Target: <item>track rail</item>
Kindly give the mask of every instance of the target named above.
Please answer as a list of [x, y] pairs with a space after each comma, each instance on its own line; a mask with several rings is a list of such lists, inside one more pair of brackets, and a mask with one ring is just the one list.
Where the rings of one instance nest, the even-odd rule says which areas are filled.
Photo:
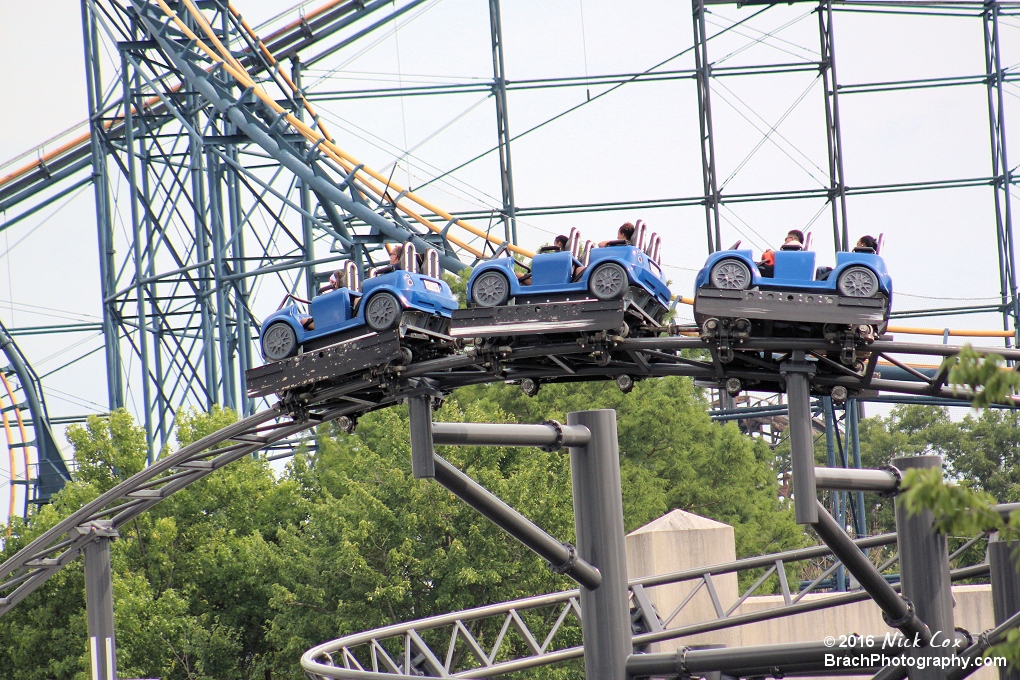
[[[715, 360], [687, 358], [685, 350], [715, 351], [697, 338], [673, 336], [629, 339], [600, 336], [521, 346], [480, 344], [447, 356], [402, 366], [392, 364], [318, 383], [304, 392], [287, 394], [282, 402], [210, 435], [162, 459], [98, 497], [37, 538], [0, 566], [0, 617], [76, 557], [99, 529], [117, 528], [178, 491], [234, 461], [318, 425], [345, 416], [350, 418], [398, 403], [409, 396], [424, 394], [439, 397], [465, 385], [530, 379], [540, 382], [607, 380], [623, 374], [638, 378], [670, 375], [687, 376], [715, 383], [734, 377], [753, 382], [755, 390], [782, 391], [779, 363], [794, 349], [815, 356], [822, 368], [814, 379], [815, 389], [823, 391], [840, 384], [854, 390], [871, 390], [939, 396], [961, 396], [944, 386], [945, 376], [906, 375], [914, 381], [881, 379], [873, 369], [880, 356], [904, 365], [904, 355], [953, 356], [961, 347], [880, 341], [859, 349], [872, 352], [867, 367], [858, 374], [824, 357], [833, 348], [821, 340], [752, 340], [743, 344], [730, 365]], [[1011, 359], [1020, 359], [1020, 350], [984, 349]]]
[[[384, 680], [399, 676], [485, 678], [583, 657], [584, 649], [565, 634], [574, 620], [580, 625], [579, 590], [575, 589], [406, 622], [346, 636], [311, 648], [300, 659], [308, 680]], [[632, 620], [636, 621], [633, 642], [636, 649], [658, 642], [849, 604], [870, 598], [865, 591], [844, 592], [817, 599], [804, 599], [841, 566], [825, 545], [655, 576], [633, 579], [629, 583]], [[724, 606], [717, 591], [717, 580], [727, 575], [764, 567], [764, 573], [729, 606]], [[783, 599], [780, 604], [763, 610], [739, 613], [740, 606], [774, 575], [778, 576]], [[829, 562], [821, 575], [802, 588], [792, 591], [786, 577], [786, 567], [792, 563], [820, 559]], [[673, 610], [661, 616], [651, 607], [647, 589], [688, 584], [688, 593]], [[698, 622], [684, 616], [684, 623], [667, 629], [703, 590], [712, 601], [716, 616]], [[896, 534], [884, 534], [855, 541], [862, 550], [890, 546], [896, 543]], [[988, 563], [953, 570], [953, 580], [977, 577], [988, 573]], [[883, 562], [881, 569], [889, 568], [899, 560], [897, 555]], [[953, 557], [960, 555], [980, 537], [955, 550]]]

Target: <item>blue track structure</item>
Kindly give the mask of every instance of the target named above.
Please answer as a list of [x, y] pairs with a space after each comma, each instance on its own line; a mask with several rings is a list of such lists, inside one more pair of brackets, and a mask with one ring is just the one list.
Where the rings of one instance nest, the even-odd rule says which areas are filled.
[[[45, 504], [71, 480], [71, 474], [56, 444], [50, 426], [50, 420], [39, 378], [4, 325], [0, 322], [0, 347], [6, 356], [9, 363], [3, 370], [5, 376], [16, 376], [21, 393], [22, 402], [9, 405], [7, 409], [26, 409], [31, 419], [31, 429], [35, 439], [19, 443], [25, 447], [35, 447], [37, 454], [37, 469], [33, 478], [24, 480], [30, 485], [26, 498], [26, 503]], [[8, 446], [17, 445], [9, 441]]]

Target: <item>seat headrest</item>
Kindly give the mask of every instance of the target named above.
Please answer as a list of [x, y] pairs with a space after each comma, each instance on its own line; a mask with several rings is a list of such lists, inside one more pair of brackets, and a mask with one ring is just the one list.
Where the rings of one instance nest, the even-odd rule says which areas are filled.
[[638, 220], [635, 229], [632, 239], [633, 244], [640, 250], [644, 250], [646, 246], [646, 237], [647, 225], [642, 220]]
[[434, 278], [439, 278], [441, 275], [441, 269], [438, 251], [433, 248], [428, 248], [425, 252], [424, 260], [425, 266], [424, 271], [425, 275]]
[[405, 242], [403, 245], [403, 250], [401, 256], [401, 265], [403, 270], [409, 273], [418, 273], [418, 263], [416, 249], [413, 243], [409, 242]]
[[787, 251], [801, 251], [805, 249], [802, 244], [795, 242], [791, 243], [786, 243], [781, 246], [780, 250]]
[[653, 233], [650, 238], [646, 249], [646, 253], [650, 259], [659, 264], [661, 244], [661, 238], [658, 234]]
[[359, 270], [355, 262], [349, 260], [344, 263], [343, 269], [348, 289], [355, 292], [361, 292], [361, 280]]
[[582, 262], [584, 266], [588, 266], [594, 245], [594, 243], [590, 240], [586, 240], [582, 251], [582, 255], [578, 259]]
[[876, 254], [876, 250], [873, 248], [861, 246], [857, 246], [859, 247], [854, 247], [852, 252], [859, 253]]
[[580, 233], [576, 228], [572, 227], [569, 233], [567, 247], [566, 249], [575, 257], [579, 256], [580, 238]]

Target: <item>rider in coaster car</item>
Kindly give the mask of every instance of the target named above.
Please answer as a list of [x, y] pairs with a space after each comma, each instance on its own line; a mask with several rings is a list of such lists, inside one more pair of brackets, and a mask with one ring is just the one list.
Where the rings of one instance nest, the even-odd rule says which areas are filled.
[[[346, 287], [346, 274], [341, 270], [337, 270], [331, 274], [327, 283], [318, 289], [317, 295], [322, 295], [331, 291]], [[305, 330], [315, 330], [314, 319], [310, 316], [306, 316], [301, 318], [301, 323]]]
[[[878, 243], [876, 239], [869, 235], [863, 235], [857, 242], [853, 250], [854, 252], [877, 253], [878, 247]], [[816, 268], [815, 277], [816, 280], [826, 280], [833, 270], [833, 267], [824, 266]]]
[[[559, 235], [555, 237], [552, 246], [545, 246], [541, 248], [540, 252], [560, 252], [565, 249], [569, 241], [568, 237], [564, 235]], [[530, 285], [532, 282], [532, 276], [530, 271], [526, 272], [517, 273], [519, 283], [523, 285]]]
[[[763, 252], [762, 260], [756, 263], [761, 276], [770, 278], [774, 276], [775, 254], [775, 250], [769, 249]], [[789, 231], [781, 248], [783, 250], [803, 250], [804, 235], [802, 231], [795, 229]]]
[[[337, 270], [331, 274], [327, 283], [318, 289], [317, 295], [321, 295], [336, 290], [347, 287], [346, 275], [343, 270]], [[305, 330], [315, 330], [314, 319], [310, 316], [306, 316], [301, 319], [301, 323]]]
[[867, 252], [866, 248], [877, 253], [878, 247], [878, 243], [876, 239], [869, 235], [863, 235], [858, 241], [854, 250], [858, 252], [858, 249], [866, 249], [861, 252]]
[[331, 291], [340, 289], [347, 286], [346, 280], [346, 276], [343, 270], [338, 270], [332, 273], [327, 283], [318, 289], [318, 294], [321, 295]]
[[403, 251], [403, 244], [398, 244], [389, 251], [389, 264], [375, 269], [375, 274], [376, 276], [400, 270], [402, 269], [401, 258]]
[[616, 245], [633, 245], [632, 241], [635, 230], [635, 226], [631, 222], [627, 222], [619, 227], [617, 237], [615, 240], [611, 240], [603, 241], [598, 244], [598, 247], [604, 247]]

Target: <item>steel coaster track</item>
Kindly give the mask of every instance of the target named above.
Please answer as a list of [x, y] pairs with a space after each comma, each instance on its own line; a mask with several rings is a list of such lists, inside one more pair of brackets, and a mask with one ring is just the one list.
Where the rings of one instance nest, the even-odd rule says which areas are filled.
[[[9, 492], [8, 517], [16, 516], [16, 486], [24, 485], [24, 510], [26, 515], [30, 503], [45, 503], [71, 479], [70, 474], [52, 435], [48, 413], [38, 377], [4, 325], [0, 322], [0, 349], [7, 358], [9, 364], [0, 371], [0, 382], [2, 389], [0, 396], [0, 420], [8, 450], [8, 472]], [[19, 479], [17, 460], [20, 449], [21, 474]]]
[[[573, 589], [387, 626], [371, 631], [351, 634], [309, 649], [300, 661], [308, 679], [385, 680], [396, 676], [472, 678], [485, 678], [583, 657], [583, 646], [555, 644], [572, 616], [580, 623], [579, 590]], [[869, 599], [865, 591], [842, 592], [823, 599], [803, 600], [842, 564], [836, 559], [819, 577], [798, 592], [791, 593], [784, 569], [789, 563], [832, 556], [827, 547], [821, 546], [745, 559], [658, 576], [631, 579], [629, 584], [632, 619], [637, 622], [633, 642], [635, 649], [646, 648], [649, 644], [849, 604]], [[713, 579], [740, 571], [769, 567], [728, 609], [722, 606]], [[695, 585], [674, 610], [662, 618], [650, 605], [646, 589], [681, 583]], [[774, 573], [779, 577], [784, 603], [761, 611], [733, 614]], [[665, 629], [703, 588], [710, 595], [717, 618]], [[952, 570], [952, 580], [963, 580], [988, 574], [988, 563]], [[854, 541], [862, 549], [895, 545], [896, 534], [886, 534]], [[518, 636], [527, 651], [515, 655], [509, 640]], [[969, 542], [953, 553], [955, 558], [980, 538]], [[883, 570], [898, 561], [896, 556], [883, 563]], [[555, 622], [536, 625], [536, 619]], [[484, 627], [486, 640], [479, 633]]]
[[[859, 375], [824, 356], [829, 346], [822, 340], [748, 340], [728, 365], [716, 360], [689, 359], [680, 351], [698, 349], [717, 355], [717, 351], [699, 339], [674, 336], [628, 339], [599, 336], [594, 338], [519, 346], [480, 343], [449, 355], [405, 365], [387, 364], [374, 369], [319, 382], [287, 393], [279, 404], [222, 429], [158, 461], [81, 508], [0, 565], [0, 617], [76, 557], [97, 532], [115, 529], [177, 492], [227, 464], [321, 424], [347, 416], [350, 420], [370, 411], [393, 405], [410, 396], [425, 394], [440, 398], [461, 386], [493, 382], [519, 381], [527, 377], [540, 383], [603, 380], [626, 374], [637, 378], [672, 375], [687, 376], [717, 383], [736, 377], [755, 384], [753, 389], [782, 391], [778, 365], [792, 350], [803, 350], [818, 359], [819, 372], [813, 380], [817, 391], [841, 384], [851, 390], [877, 390], [913, 394], [966, 396], [944, 387], [945, 375], [916, 376], [907, 367], [908, 380], [879, 379], [874, 368], [880, 356], [903, 367], [905, 355], [953, 356], [961, 347], [878, 341], [858, 349], [872, 352], [868, 365]], [[1020, 359], [1020, 350], [983, 349], [1013, 359]]]
[[[277, 102], [220, 41], [212, 27], [190, 0], [183, 0], [183, 11], [198, 28], [197, 33], [163, 0], [131, 0], [145, 30], [174, 65], [188, 85], [252, 141], [301, 180], [325, 204], [339, 207], [345, 215], [330, 217], [337, 231], [344, 235], [347, 219], [354, 217], [391, 240], [402, 242], [410, 239], [420, 249], [439, 244], [442, 267], [457, 272], [465, 266], [461, 258], [477, 261], [503, 249], [530, 257], [532, 253], [453, 216], [357, 160], [334, 143], [323, 130], [308, 125]], [[447, 222], [442, 226], [431, 221], [425, 214], [435, 214]], [[302, 96], [302, 105], [313, 111]]]

